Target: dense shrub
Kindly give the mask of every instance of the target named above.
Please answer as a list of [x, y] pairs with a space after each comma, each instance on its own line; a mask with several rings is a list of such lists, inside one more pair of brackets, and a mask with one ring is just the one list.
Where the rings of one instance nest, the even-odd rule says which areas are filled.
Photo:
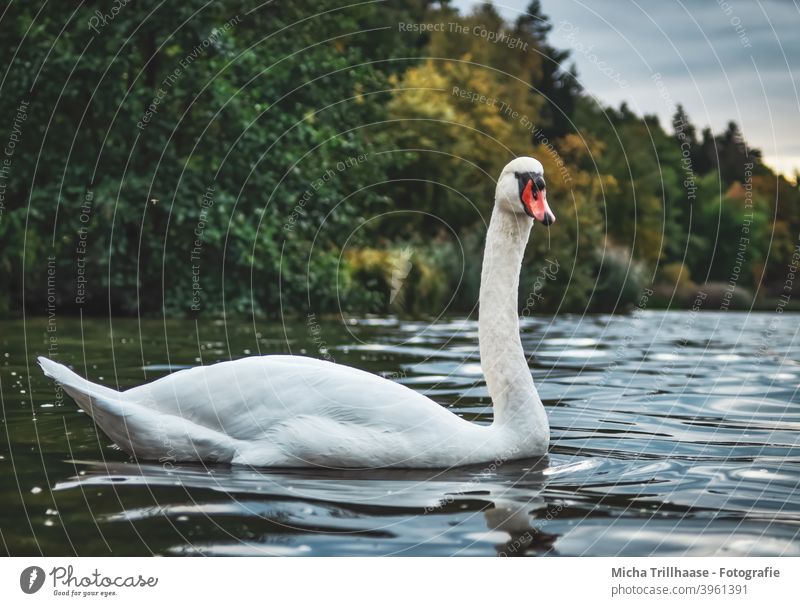
[[[191, 1], [183, 3], [128, 2], [112, 17], [92, 24], [99, 6], [82, 4], [66, 13], [59, 4], [13, 3], [4, 11], [0, 47], [7, 70], [0, 94], [1, 133], [15, 147], [0, 173], [0, 310], [27, 308], [42, 313], [53, 300], [62, 311], [183, 314], [235, 312], [284, 314], [343, 310], [419, 314], [476, 309], [482, 249], [498, 170], [515, 155], [535, 155], [545, 164], [549, 198], [559, 221], [549, 232], [536, 228], [520, 281], [520, 311], [609, 310], [629, 307], [656, 274], [662, 304], [691, 305], [694, 284], [738, 282], [734, 305], [744, 305], [755, 293], [780, 295], [800, 234], [800, 193], [796, 184], [774, 174], [745, 143], [735, 123], [716, 135], [707, 130], [700, 137], [680, 106], [670, 133], [653, 116], [637, 116], [626, 106], [608, 109], [581, 91], [569, 66], [569, 53], [552, 48], [546, 37], [551, 26], [535, 1], [516, 22], [507, 22], [488, 4], [462, 16], [448, 5], [406, 0], [391, 3], [281, 2], [258, 5], [237, 0]], [[481, 37], [401, 31], [396, 24], [438, 21], [479, 24], [525, 42], [529, 51], [520, 53]], [[680, 150], [689, 141], [689, 164]]]

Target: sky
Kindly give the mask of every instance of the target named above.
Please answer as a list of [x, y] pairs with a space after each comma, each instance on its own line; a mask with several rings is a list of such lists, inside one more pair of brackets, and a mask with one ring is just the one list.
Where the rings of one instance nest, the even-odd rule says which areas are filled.
[[[637, 114], [656, 114], [667, 129], [676, 104], [682, 103], [699, 132], [706, 125], [719, 133], [731, 119], [739, 123], [749, 145], [761, 149], [768, 165], [791, 178], [800, 167], [800, 0], [542, 0], [543, 12], [549, 16], [554, 26], [549, 39], [555, 48], [572, 49], [571, 59], [577, 66], [580, 81], [586, 92], [617, 108], [624, 100]], [[505, 18], [513, 20], [526, 8], [529, 0], [498, 0], [493, 3]], [[466, 13], [479, 2], [472, 0], [456, 0], [452, 3]]]

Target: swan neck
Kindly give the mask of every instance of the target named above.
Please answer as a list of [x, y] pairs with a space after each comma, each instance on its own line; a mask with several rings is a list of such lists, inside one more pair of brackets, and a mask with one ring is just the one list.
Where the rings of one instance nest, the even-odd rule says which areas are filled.
[[524, 254], [533, 223], [526, 215], [512, 213], [495, 204], [488, 230], [481, 277], [479, 323], [479, 335], [481, 363], [494, 408], [494, 425], [509, 426], [522, 432], [544, 431], [549, 435], [546, 416], [531, 375], [520, 339], [518, 307], [518, 294], [520, 274]]

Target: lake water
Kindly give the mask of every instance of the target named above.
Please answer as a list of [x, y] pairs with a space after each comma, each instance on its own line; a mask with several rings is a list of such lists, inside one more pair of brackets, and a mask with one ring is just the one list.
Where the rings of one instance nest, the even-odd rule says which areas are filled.
[[273, 555], [800, 555], [800, 315], [650, 311], [635, 315], [524, 319], [523, 342], [551, 420], [553, 440], [548, 458], [444, 471], [319, 472], [136, 463], [118, 449], [34, 366], [35, 355], [55, 349], [59, 358], [107, 386], [129, 387], [186, 366], [261, 353], [303, 353], [386, 374], [477, 423], [490, 423], [492, 411], [479, 366], [476, 322], [456, 318], [414, 322], [389, 318], [335, 319], [315, 318], [290, 324], [265, 321], [211, 322], [59, 318], [52, 332], [43, 318], [0, 322], [0, 382], [3, 412], [0, 452], [0, 552], [15, 555], [146, 555], [150, 554]]

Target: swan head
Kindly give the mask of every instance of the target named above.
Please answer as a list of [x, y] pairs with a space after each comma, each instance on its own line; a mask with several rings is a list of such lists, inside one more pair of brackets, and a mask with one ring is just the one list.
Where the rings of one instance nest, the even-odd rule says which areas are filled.
[[518, 157], [505, 166], [497, 183], [495, 203], [505, 210], [519, 214], [525, 214], [546, 226], [552, 225], [556, 219], [547, 202], [543, 165], [533, 157]]

